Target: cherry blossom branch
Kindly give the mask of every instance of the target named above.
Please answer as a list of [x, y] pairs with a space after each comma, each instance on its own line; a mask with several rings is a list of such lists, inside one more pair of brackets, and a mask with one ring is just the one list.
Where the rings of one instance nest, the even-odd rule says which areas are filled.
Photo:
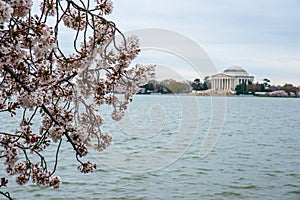
[[[113, 8], [111, 0], [84, 1], [60, 0], [42, 0], [40, 6], [40, 13], [34, 16], [29, 0], [24, 0], [21, 5], [16, 1], [0, 1], [1, 8], [0, 20], [0, 54], [0, 73], [0, 109], [1, 115], [7, 113], [21, 121], [14, 134], [0, 132], [0, 156], [4, 161], [7, 174], [16, 176], [17, 183], [24, 186], [30, 179], [38, 185], [58, 188], [61, 182], [59, 177], [53, 177], [58, 165], [58, 158], [64, 136], [74, 151], [77, 160], [80, 164], [78, 168], [82, 173], [93, 172], [97, 166], [89, 161], [83, 163], [82, 158], [88, 154], [88, 148], [94, 147], [100, 151], [108, 147], [113, 137], [102, 129], [103, 120], [97, 108], [106, 104], [113, 106], [112, 119], [120, 120], [123, 116], [128, 104], [138, 88], [139, 82], [152, 77], [154, 70], [153, 66], [131, 65], [131, 61], [137, 56], [140, 51], [137, 37], [130, 37], [126, 38], [113, 22], [106, 20], [105, 15], [110, 14]], [[75, 36], [72, 40], [72, 52], [69, 56], [63, 51], [60, 36], [62, 28], [71, 30]], [[47, 161], [42, 151], [46, 150], [52, 143], [57, 143], [53, 171], [47, 170]], [[114, 94], [116, 89], [124, 92], [124, 98], [119, 98]], [[39, 162], [35, 163], [30, 159], [29, 152], [35, 158], [39, 158]], [[117, 35], [121, 35], [121, 43], [116, 39]], [[19, 152], [23, 152], [23, 162], [20, 158]], [[48, 20], [52, 15], [54, 20]], [[39, 126], [38, 132], [34, 129]], [[92, 102], [86, 100], [91, 98]]]
[[[2, 194], [6, 198], [10, 200], [13, 200], [10, 195], [9, 192], [2, 192], [2, 191], [0, 191], [0, 194]], [[2, 186], [1, 184], [0, 186]], [[1, 188], [1, 187], [0, 188]]]
[[15, 81], [21, 85], [26, 91], [30, 92], [34, 91], [32, 89], [28, 87], [25, 83], [21, 81], [17, 74], [9, 67], [6, 65], [5, 66], [4, 64], [3, 69], [9, 73], [15, 80]]
[[55, 162], [52, 173], [49, 175], [51, 176], [56, 172], [58, 161], [58, 157], [60, 149], [62, 142], [62, 138], [59, 142], [56, 152], [55, 158]]
[[[5, 70], [10, 73], [15, 80], [27, 91], [30, 92], [32, 91], [27, 85], [22, 82], [14, 72], [10, 68], [5, 65], [4, 66], [4, 70]], [[51, 119], [54, 122], [58, 125], [60, 125], [55, 118], [54, 118], [45, 105], [41, 105], [41, 107], [44, 111]], [[68, 140], [73, 147], [73, 148], [76, 152], [78, 155], [77, 149], [75, 145], [72, 141], [68, 134], [65, 134]], [[62, 80], [61, 81], [61, 82], [70, 80], [71, 78], [76, 76], [77, 74], [78, 73], [73, 73], [72, 75]]]

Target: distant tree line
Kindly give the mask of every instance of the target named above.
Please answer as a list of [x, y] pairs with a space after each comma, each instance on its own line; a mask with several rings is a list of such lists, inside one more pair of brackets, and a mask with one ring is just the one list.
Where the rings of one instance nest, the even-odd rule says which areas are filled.
[[167, 79], [162, 81], [152, 80], [150, 81], [146, 84], [140, 87], [141, 88], [145, 89], [143, 90], [142, 90], [139, 92], [145, 94], [156, 93], [166, 94], [171, 93], [187, 93], [191, 91], [191, 87], [189, 83], [187, 82], [179, 81], [171, 79]]
[[295, 96], [295, 97], [299, 96], [299, 91], [300, 91], [299, 87], [297, 87], [291, 84], [287, 83], [281, 86], [279, 85], [280, 86], [271, 85], [271, 81], [270, 80], [265, 78], [262, 83], [258, 83], [258, 82], [254, 84], [250, 82], [247, 84], [244, 82], [236, 86], [235, 90], [237, 95], [242, 94], [251, 94], [255, 95], [263, 93], [265, 93], [265, 95], [274, 96]]
[[209, 78], [208, 76], [203, 79], [203, 81], [199, 78], [194, 79], [194, 81], [180, 81], [171, 79], [167, 79], [160, 81], [156, 80], [152, 80], [148, 81], [148, 83], [142, 86], [139, 87], [142, 89], [139, 93], [142, 94], [159, 93], [163, 94], [174, 93], [188, 93], [192, 91], [193, 90], [200, 91], [204, 90], [208, 90], [210, 86], [209, 82]]

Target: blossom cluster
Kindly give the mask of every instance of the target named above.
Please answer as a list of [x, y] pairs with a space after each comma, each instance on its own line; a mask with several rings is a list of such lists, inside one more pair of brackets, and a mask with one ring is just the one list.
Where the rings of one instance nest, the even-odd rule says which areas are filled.
[[[102, 125], [105, 123], [99, 112], [99, 108], [104, 105], [113, 106], [112, 119], [121, 120], [133, 96], [138, 90], [139, 86], [154, 76], [154, 66], [131, 65], [132, 60], [136, 58], [140, 51], [138, 38], [133, 36], [126, 38], [116, 27], [114, 23], [107, 20], [103, 16], [111, 13], [113, 8], [111, 0], [96, 0], [93, 4], [88, 1], [85, 6], [83, 1], [67, 1], [45, 0], [39, 2], [40, 8], [40, 14], [33, 15], [31, 11], [33, 2], [29, 0], [0, 0], [0, 112], [15, 116], [21, 121], [15, 132], [0, 132], [0, 156], [4, 161], [8, 175], [16, 175], [17, 184], [25, 185], [29, 180], [41, 186], [59, 187], [61, 183], [60, 178], [53, 175], [56, 170], [58, 153], [63, 140], [67, 140], [80, 164], [78, 168], [83, 174], [93, 171], [98, 167], [89, 161], [80, 161], [89, 153], [88, 149], [92, 146], [101, 151], [109, 147], [112, 141], [112, 135], [102, 130]], [[68, 55], [61, 49], [59, 35], [62, 27], [72, 28], [76, 36], [73, 42], [73, 53]], [[46, 168], [46, 158], [42, 157], [40, 152], [47, 150], [49, 146], [57, 146], [55, 165], [52, 171]], [[40, 163], [33, 163], [27, 153], [41, 159]], [[50, 24], [47, 20], [47, 16], [54, 16], [55, 25]], [[121, 35], [121, 42], [117, 42], [116, 37], [117, 32]], [[121, 98], [114, 93], [121, 92], [125, 95]], [[32, 126], [40, 128], [37, 132]]]
[[108, 15], [112, 13], [113, 8], [113, 4], [111, 0], [96, 0], [97, 3], [96, 8], [100, 9], [100, 13], [98, 14], [104, 15], [102, 14], [107, 15]]
[[32, 1], [30, 0], [9, 0], [5, 1], [13, 8], [13, 15], [17, 17], [24, 17], [28, 14], [30, 10], [32, 5]]
[[73, 29], [77, 30], [84, 30], [86, 26], [86, 14], [83, 12], [78, 11], [74, 10], [68, 10], [64, 16], [63, 19], [65, 27], [66, 26]]
[[13, 10], [11, 6], [2, 0], [0, 0], [0, 23], [2, 23], [7, 22], [10, 18], [13, 12]]
[[54, 177], [52, 176], [51, 171], [47, 170], [44, 169], [46, 168], [41, 167], [40, 164], [33, 164], [29, 162], [21, 162], [23, 161], [18, 162], [19, 155], [17, 146], [11, 146], [15, 143], [12, 141], [16, 139], [17, 138], [8, 136], [3, 136], [5, 137], [0, 137], [0, 143], [1, 143], [4, 150], [3, 151], [2, 150], [0, 155], [5, 157], [5, 163], [7, 167], [6, 172], [11, 175], [17, 175], [16, 180], [16, 181], [19, 185], [23, 185], [27, 183], [29, 181], [30, 177], [34, 183], [36, 183], [41, 186], [51, 186], [54, 188], [59, 188], [59, 187], [61, 183], [60, 178], [56, 176]]
[[40, 7], [41, 11], [45, 10], [49, 11], [46, 13], [50, 16], [55, 16], [56, 14], [56, 1], [54, 0], [44, 0], [46, 1], [42, 1], [40, 5]]
[[107, 148], [112, 141], [112, 136], [108, 133], [102, 133], [100, 137], [100, 141], [99, 150], [101, 151]]
[[78, 167], [78, 171], [79, 169], [82, 173], [86, 174], [84, 173], [88, 173], [92, 172], [97, 169], [97, 166], [89, 161], [85, 163], [83, 163], [79, 166]]

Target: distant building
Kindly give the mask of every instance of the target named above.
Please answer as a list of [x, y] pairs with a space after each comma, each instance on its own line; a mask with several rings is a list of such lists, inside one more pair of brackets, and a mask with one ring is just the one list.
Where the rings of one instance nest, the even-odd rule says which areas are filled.
[[254, 80], [254, 76], [250, 76], [246, 70], [239, 66], [233, 66], [226, 68], [223, 72], [223, 73], [216, 74], [211, 76], [210, 80], [211, 90], [231, 91], [235, 91], [236, 86], [242, 83], [244, 83], [248, 84], [253, 82]]

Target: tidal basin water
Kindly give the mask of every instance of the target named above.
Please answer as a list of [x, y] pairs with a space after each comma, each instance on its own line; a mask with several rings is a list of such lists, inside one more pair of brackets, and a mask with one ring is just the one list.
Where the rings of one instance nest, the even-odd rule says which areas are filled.
[[[6, 188], [14, 198], [19, 199], [212, 199], [300, 199], [300, 99], [286, 98], [230, 97], [214, 97], [222, 100], [215, 106], [211, 97], [191, 96], [142, 95], [134, 97], [128, 111], [127, 122], [122, 121], [118, 123], [109, 120], [109, 115], [106, 109], [102, 110], [106, 123], [103, 129], [110, 132], [114, 138], [112, 149], [118, 149], [116, 154], [109, 148], [103, 158], [96, 153], [92, 153], [88, 158], [98, 164], [98, 170], [91, 174], [81, 174], [77, 169], [77, 164], [71, 150], [63, 148], [59, 158], [57, 173], [62, 179], [62, 187], [57, 190], [42, 188], [32, 184], [18, 186], [14, 183], [14, 177], [10, 178], [9, 187]], [[209, 154], [204, 157], [200, 157], [200, 149], [208, 132], [214, 128], [209, 126], [214, 117], [211, 110], [218, 108], [220, 102], [225, 105], [224, 125], [216, 144]], [[15, 123], [13, 119], [1, 118], [0, 128], [13, 131]], [[185, 100], [190, 100], [195, 103], [181, 104]], [[0, 164], [1, 177], [4, 165]], [[191, 124], [185, 125], [181, 122], [185, 120]], [[54, 152], [45, 153], [51, 156]], [[165, 147], [170, 149], [164, 151]], [[175, 159], [170, 159], [173, 155]]]

